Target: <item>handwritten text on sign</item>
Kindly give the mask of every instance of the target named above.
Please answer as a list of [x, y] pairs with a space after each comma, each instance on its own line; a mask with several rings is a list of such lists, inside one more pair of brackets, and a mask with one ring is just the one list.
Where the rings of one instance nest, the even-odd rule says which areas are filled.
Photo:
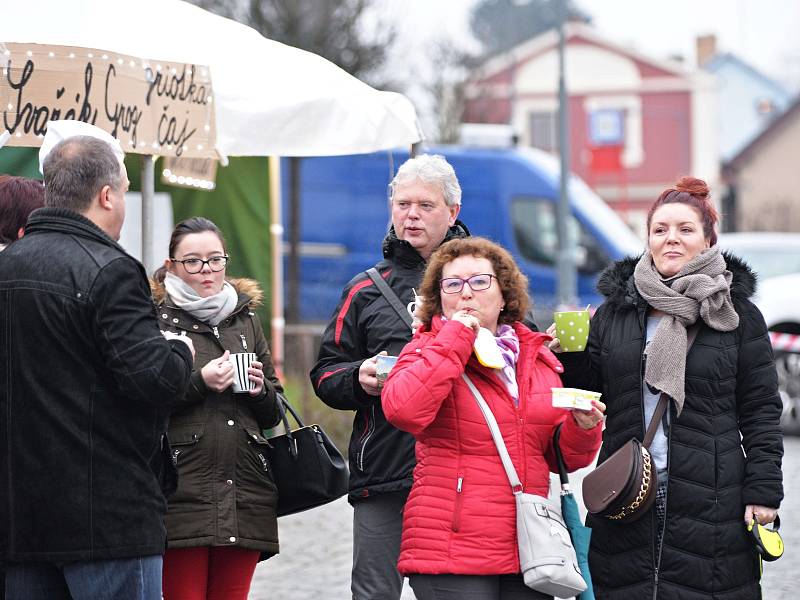
[[207, 67], [138, 58], [100, 50], [73, 47], [10, 43], [1, 46], [0, 107], [2, 111], [1, 129], [11, 132], [10, 146], [39, 146], [50, 120], [71, 119], [92, 123], [119, 139], [125, 152], [183, 157], [215, 157], [215, 127], [211, 78]]

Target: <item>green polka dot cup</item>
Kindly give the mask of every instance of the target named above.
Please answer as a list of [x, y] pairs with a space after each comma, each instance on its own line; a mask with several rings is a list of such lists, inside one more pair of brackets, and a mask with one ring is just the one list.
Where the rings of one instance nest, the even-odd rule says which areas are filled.
[[554, 312], [554, 320], [556, 328], [556, 336], [559, 340], [562, 350], [566, 352], [573, 352], [585, 350], [588, 337], [589, 329], [590, 314], [588, 310], [579, 310], [577, 311], [560, 311]]

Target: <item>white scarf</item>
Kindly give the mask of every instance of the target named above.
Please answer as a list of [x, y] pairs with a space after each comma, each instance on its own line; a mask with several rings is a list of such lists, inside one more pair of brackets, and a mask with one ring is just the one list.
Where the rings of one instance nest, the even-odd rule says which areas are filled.
[[212, 326], [216, 326], [231, 314], [236, 307], [238, 300], [238, 294], [230, 283], [225, 280], [221, 292], [209, 297], [202, 297], [179, 277], [167, 271], [164, 281], [165, 288], [170, 297], [177, 307], [187, 312], [197, 319]]

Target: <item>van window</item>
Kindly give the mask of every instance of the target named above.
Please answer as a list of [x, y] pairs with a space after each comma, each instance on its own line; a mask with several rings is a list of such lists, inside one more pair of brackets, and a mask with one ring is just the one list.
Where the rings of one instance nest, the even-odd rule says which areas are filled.
[[[557, 204], [547, 199], [539, 198], [519, 198], [512, 201], [511, 212], [515, 240], [520, 253], [525, 259], [543, 266], [555, 267], [558, 248], [556, 216]], [[579, 273], [594, 275], [611, 263], [609, 257], [596, 238], [571, 215], [568, 224], [568, 231], [572, 238], [578, 240], [577, 264]]]

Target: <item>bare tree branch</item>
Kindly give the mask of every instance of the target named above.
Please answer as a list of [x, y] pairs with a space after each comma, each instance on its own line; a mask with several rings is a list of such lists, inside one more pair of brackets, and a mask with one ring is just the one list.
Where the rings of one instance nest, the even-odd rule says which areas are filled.
[[361, 25], [365, 13], [373, 7], [375, 0], [191, 0], [194, 4], [222, 16], [233, 18], [250, 26], [268, 38], [315, 53], [331, 61], [349, 73], [376, 86], [387, 82], [378, 80], [380, 69], [385, 62], [389, 48], [394, 44], [397, 33], [396, 27], [386, 19], [378, 19], [377, 25], [368, 31]]

